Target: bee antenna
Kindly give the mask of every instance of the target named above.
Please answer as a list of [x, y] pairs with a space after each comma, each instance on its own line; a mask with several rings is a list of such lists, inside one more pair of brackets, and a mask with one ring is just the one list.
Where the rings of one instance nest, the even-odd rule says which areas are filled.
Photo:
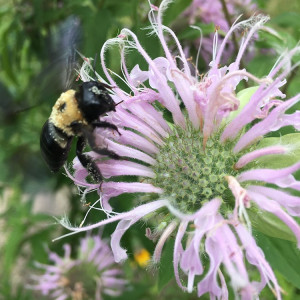
[[93, 71], [95, 76], [95, 80], [97, 78], [95, 69], [96, 67], [97, 53], [95, 55], [93, 66]]
[[122, 103], [123, 102], [125, 101], [123, 100], [115, 104], [115, 107]]

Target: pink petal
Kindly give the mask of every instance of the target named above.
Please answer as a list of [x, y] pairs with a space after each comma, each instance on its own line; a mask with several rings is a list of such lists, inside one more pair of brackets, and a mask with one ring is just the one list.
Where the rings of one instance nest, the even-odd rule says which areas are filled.
[[300, 216], [300, 197], [294, 196], [286, 192], [271, 188], [262, 186], [247, 186], [247, 190], [253, 191], [253, 192], [261, 194], [271, 199], [276, 201], [287, 210], [290, 215], [295, 216]]
[[300, 190], [300, 182], [295, 180], [295, 179], [291, 174], [295, 172], [299, 169], [300, 169], [300, 162], [297, 163], [289, 167], [281, 169], [259, 169], [246, 171], [240, 174], [237, 179], [241, 182], [252, 180], [258, 181], [262, 181], [275, 184], [281, 187], [286, 188], [286, 187], [293, 188], [297, 190]]
[[258, 158], [266, 155], [279, 154], [283, 154], [287, 152], [289, 150], [288, 149], [282, 146], [269, 146], [271, 147], [266, 147], [261, 149], [255, 150], [242, 156], [235, 165], [235, 168], [238, 169], [242, 168], [250, 162]]
[[136, 116], [124, 109], [118, 106], [116, 112], [112, 114], [105, 118], [105, 120], [110, 122], [114, 124], [118, 127], [127, 127], [132, 129], [142, 134], [146, 137], [159, 144], [160, 145], [164, 144], [162, 140], [159, 136], [148, 124], [146, 124], [140, 119]]
[[132, 159], [137, 159], [141, 161], [145, 162], [151, 165], [154, 165], [156, 162], [157, 161], [150, 156], [138, 150], [134, 149], [130, 147], [125, 146], [121, 144], [116, 143], [110, 140], [107, 140], [107, 144], [108, 148], [116, 153], [120, 156], [134, 158]]
[[53, 241], [75, 234], [79, 232], [84, 232], [89, 231], [93, 229], [99, 228], [107, 224], [108, 224], [121, 220], [123, 220], [142, 217], [149, 213], [162, 207], [170, 205], [168, 204], [170, 203], [166, 200], [158, 200], [145, 204], [143, 204], [139, 206], [128, 212], [120, 213], [114, 216], [91, 225], [84, 226], [80, 227], [75, 227], [71, 225], [63, 219], [63, 220], [59, 221], [60, 224], [64, 227], [72, 232], [68, 233], [53, 240]]
[[200, 108], [196, 106], [198, 105], [194, 99], [194, 91], [193, 82], [183, 73], [177, 69], [171, 71], [173, 81], [180, 96], [183, 102], [184, 103], [189, 115], [189, 119], [190, 119], [194, 127], [194, 128], [198, 129], [200, 125], [200, 121], [197, 112]]
[[154, 84], [160, 95], [162, 99], [162, 103], [173, 115], [174, 122], [184, 127], [185, 125], [185, 121], [183, 115], [179, 106], [179, 103], [174, 94], [168, 83], [167, 79], [164, 75], [159, 68], [159, 63], [158, 65], [152, 60], [148, 54], [143, 48], [139, 42], [136, 36], [133, 32], [128, 29], [124, 29], [120, 32], [125, 35], [130, 35], [133, 39], [135, 43], [137, 49], [144, 58], [149, 65], [149, 81], [151, 80], [152, 84]]
[[257, 139], [262, 136], [272, 131], [275, 131], [286, 125], [294, 125], [298, 129], [300, 125], [300, 114], [296, 113], [292, 115], [283, 115], [284, 112], [300, 100], [300, 94], [291, 99], [282, 103], [282, 104], [273, 109], [270, 113], [265, 119], [260, 122], [256, 124], [243, 135], [242, 136], [237, 143], [234, 148], [235, 153], [240, 151], [246, 147], [251, 144]]
[[272, 281], [275, 287], [277, 297], [275, 297], [279, 300], [281, 299], [280, 287], [279, 286], [276, 278], [271, 267], [265, 258], [264, 254], [261, 249], [257, 246], [255, 241], [251, 234], [246, 229], [243, 225], [240, 224], [234, 228], [237, 232], [242, 243], [245, 248], [248, 262], [257, 267], [260, 272], [261, 276], [261, 281], [259, 285], [257, 285], [258, 291], [259, 292], [264, 288], [267, 282]]
[[170, 236], [177, 226], [178, 224], [178, 222], [174, 220], [170, 223], [169, 224], [163, 232], [160, 237], [159, 240], [156, 245], [153, 256], [153, 261], [156, 263], [160, 261], [162, 250], [164, 245], [166, 241]]
[[127, 105], [127, 110], [128, 108], [131, 112], [131, 113], [138, 117], [146, 124], [147, 124], [164, 138], [168, 136], [169, 127], [165, 121], [162, 116], [158, 111], [154, 109], [152, 105], [146, 102], [134, 102], [132, 103]]
[[221, 203], [219, 199], [214, 199], [204, 205], [195, 215], [195, 232], [193, 237], [188, 247], [183, 251], [182, 256], [180, 263], [181, 269], [187, 273], [188, 273], [188, 292], [192, 291], [194, 280], [195, 275], [200, 275], [203, 273], [203, 269], [202, 264], [200, 258], [200, 244], [203, 237], [210, 230], [215, 226], [219, 207]]
[[179, 269], [178, 269], [180, 258], [183, 252], [183, 248], [181, 242], [186, 231], [188, 223], [188, 221], [182, 221], [179, 226], [175, 241], [174, 248], [173, 259], [173, 263], [175, 278], [178, 285], [181, 289], [185, 291], [186, 289], [182, 284], [180, 280], [179, 273]]
[[140, 65], [135, 65], [133, 69], [131, 70], [130, 74], [131, 84], [132, 84], [136, 87], [148, 79], [148, 71], [142, 71], [139, 66]]
[[251, 191], [248, 191], [248, 195], [252, 198], [252, 200], [256, 202], [260, 208], [269, 212], [270, 212], [276, 216], [284, 222], [291, 230], [294, 234], [298, 242], [298, 246], [300, 249], [300, 227], [296, 221], [282, 209], [278, 203], [274, 201], [269, 199], [262, 195]]
[[133, 182], [103, 182], [101, 187], [103, 192], [102, 195], [102, 200], [103, 208], [109, 211], [111, 211], [111, 207], [108, 203], [109, 199], [117, 196], [124, 193], [157, 193], [159, 194], [163, 192], [162, 189], [155, 187], [152, 185], [147, 183]]
[[122, 135], [117, 138], [117, 140], [119, 143], [132, 146], [145, 152], [151, 154], [155, 154], [159, 152], [159, 149], [151, 142], [147, 139], [129, 130], [127, 130], [120, 128], [119, 130], [121, 134]]
[[129, 161], [121, 160], [106, 160], [104, 161], [98, 162], [98, 166], [101, 171], [102, 175], [106, 178], [109, 178], [115, 176], [129, 175], [140, 176], [155, 178], [155, 175], [151, 169], [147, 167], [137, 163]]
[[284, 98], [284, 95], [280, 92], [279, 87], [283, 85], [279, 80], [275, 80], [271, 85], [267, 86], [262, 83], [252, 96], [249, 101], [242, 110], [227, 126], [221, 136], [221, 141], [223, 142], [227, 139], [234, 139], [244, 126], [248, 124], [258, 117], [256, 116], [261, 114], [260, 109], [262, 107], [277, 96], [278, 97]]
[[215, 240], [214, 236], [208, 236], [205, 242], [205, 250], [209, 257], [209, 270], [203, 279], [199, 282], [197, 286], [198, 290], [198, 297], [200, 297], [205, 293], [209, 292], [211, 299], [214, 297], [220, 299], [223, 294], [223, 299], [227, 299], [228, 295], [227, 289], [223, 291], [220, 287], [218, 283], [217, 276], [218, 270], [222, 261], [223, 257], [222, 250], [221, 252], [219, 248], [219, 244]]
[[228, 225], [224, 224], [224, 225], [219, 227], [216, 231], [214, 236], [214, 240], [219, 244], [219, 251], [222, 251], [223, 255], [223, 262], [226, 271], [229, 275], [231, 279], [232, 283], [232, 287], [236, 290], [248, 289], [249, 283], [248, 275], [245, 264], [244, 260], [243, 253], [239, 245], [235, 236]]
[[[125, 214], [128, 216], [126, 218], [124, 213], [123, 216], [117, 226], [114, 232], [111, 236], [111, 246], [116, 262], [121, 262], [127, 258], [127, 251], [120, 246], [120, 241], [124, 234], [128, 229], [130, 227], [146, 215], [160, 208], [161, 207], [166, 205], [166, 201], [160, 200], [151, 202], [147, 204], [141, 205], [130, 212]], [[120, 213], [117, 217], [121, 215]]]

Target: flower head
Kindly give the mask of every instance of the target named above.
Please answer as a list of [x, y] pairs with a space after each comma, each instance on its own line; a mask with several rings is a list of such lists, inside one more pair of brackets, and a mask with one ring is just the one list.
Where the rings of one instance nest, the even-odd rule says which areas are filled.
[[121, 294], [125, 287], [126, 281], [122, 278], [123, 274], [121, 270], [115, 263], [110, 247], [102, 240], [97, 236], [92, 236], [81, 239], [80, 247], [76, 259], [71, 259], [71, 248], [69, 244], [64, 245], [65, 254], [63, 258], [52, 252], [49, 253], [49, 258], [55, 265], [45, 265], [37, 263], [37, 266], [45, 272], [40, 276], [35, 275], [32, 279], [36, 282], [30, 288], [39, 291], [44, 295], [48, 295], [52, 299], [60, 300], [69, 299], [95, 299], [100, 300], [104, 294], [112, 296], [117, 296]]
[[[298, 130], [300, 126], [300, 112], [288, 114], [287, 110], [300, 100], [300, 94], [283, 102], [285, 96], [279, 89], [285, 82], [285, 77], [295, 66], [289, 64], [290, 59], [300, 48], [295, 49], [282, 56], [266, 77], [261, 80], [240, 67], [240, 61], [252, 37], [268, 18], [263, 16], [257, 16], [232, 26], [214, 55], [208, 71], [204, 76], [200, 77], [189, 69], [189, 63], [174, 32], [162, 25], [162, 15], [170, 1], [163, 1], [159, 9], [153, 6], [149, 15], [153, 30], [160, 40], [165, 56], [152, 59], [143, 48], [135, 34], [128, 29], [123, 29], [119, 37], [105, 42], [101, 52], [102, 68], [113, 89], [112, 97], [116, 103], [123, 102], [116, 107], [116, 112], [109, 113], [105, 120], [119, 126], [120, 136], [106, 130], [96, 131], [99, 142], [106, 142], [109, 149], [114, 151], [128, 160], [99, 160], [98, 165], [106, 180], [99, 186], [87, 181], [88, 173], [75, 158], [73, 182], [89, 191], [97, 188], [100, 197], [99, 201], [109, 217], [96, 224], [78, 228], [62, 223], [74, 233], [93, 229], [115, 221], [119, 221], [111, 239], [111, 245], [116, 261], [121, 261], [127, 258], [126, 250], [120, 246], [121, 237], [132, 225], [149, 214], [161, 219], [155, 230], [147, 229], [146, 236], [158, 241], [153, 256], [153, 262], [159, 262], [165, 241], [175, 235], [173, 261], [175, 277], [179, 286], [190, 293], [196, 286], [199, 297], [208, 292], [212, 299], [228, 299], [228, 291], [225, 278], [229, 277], [234, 293], [244, 299], [254, 299], [267, 284], [272, 290], [277, 299], [281, 299], [281, 291], [275, 276], [261, 249], [257, 245], [251, 233], [251, 219], [248, 212], [252, 209], [268, 212], [278, 217], [292, 230], [300, 246], [300, 228], [292, 216], [299, 216], [300, 198], [290, 194], [285, 188], [300, 190], [300, 183], [291, 175], [300, 168], [294, 148], [290, 143], [291, 135], [280, 138], [267, 138], [267, 134], [288, 125]], [[105, 51], [114, 44], [121, 46], [121, 64], [125, 81], [130, 91], [124, 92], [113, 79], [105, 64]], [[124, 193], [144, 193], [143, 202], [130, 211], [114, 215], [108, 200]], [[232, 33], [239, 28], [247, 29], [235, 61], [228, 66], [219, 67], [223, 52]], [[125, 63], [126, 49], [136, 49], [149, 65], [148, 70], [141, 70], [137, 64], [130, 72]], [[177, 46], [179, 55], [174, 59], [167, 45], [164, 34], [169, 34]], [[246, 271], [250, 264], [260, 272], [260, 281], [254, 281]], [[253, 87], [243, 90], [237, 95], [237, 87], [244, 79], [253, 83]], [[119, 182], [118, 176], [138, 176], [139, 180], [135, 182]], [[81, 70], [81, 79], [89, 80], [87, 62]], [[274, 167], [274, 161], [286, 163], [286, 157], [292, 157], [290, 165]], [[202, 258], [206, 255], [209, 259], [209, 266], [205, 267]]]

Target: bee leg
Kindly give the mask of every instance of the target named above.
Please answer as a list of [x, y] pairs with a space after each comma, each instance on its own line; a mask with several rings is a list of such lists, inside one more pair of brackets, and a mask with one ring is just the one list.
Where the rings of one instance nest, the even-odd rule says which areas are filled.
[[95, 128], [109, 128], [114, 130], [118, 132], [119, 136], [120, 135], [122, 134], [120, 133], [117, 126], [108, 122], [104, 121], [95, 121], [97, 122], [93, 122], [92, 125]]
[[120, 160], [122, 158], [119, 155], [112, 151], [107, 149], [108, 148], [92, 147], [91, 147], [93, 151], [101, 155], [105, 155], [111, 158], [116, 160]]
[[98, 167], [91, 157], [86, 154], [84, 154], [82, 153], [85, 146], [85, 141], [84, 137], [79, 137], [77, 142], [76, 151], [77, 156], [79, 160], [83, 167], [87, 169], [88, 173], [92, 176], [94, 180], [98, 182], [102, 182], [103, 181], [103, 177]]

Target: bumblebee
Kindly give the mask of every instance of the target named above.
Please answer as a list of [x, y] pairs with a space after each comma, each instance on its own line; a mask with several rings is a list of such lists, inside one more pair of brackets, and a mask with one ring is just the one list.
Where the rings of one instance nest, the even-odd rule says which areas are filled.
[[88, 81], [80, 85], [78, 91], [71, 89], [61, 94], [53, 107], [51, 115], [44, 125], [40, 137], [40, 143], [41, 153], [46, 163], [53, 172], [57, 172], [63, 165], [66, 162], [74, 137], [78, 137], [76, 148], [76, 153], [79, 160], [82, 165], [96, 182], [103, 182], [103, 177], [100, 170], [97, 165], [89, 155], [82, 153], [87, 142], [92, 150], [101, 155], [105, 155], [114, 159], [120, 159], [120, 156], [105, 147], [97, 146], [93, 132], [95, 128], [109, 128], [118, 132], [118, 128], [113, 124], [98, 119], [108, 112], [115, 111], [116, 105], [107, 90], [108, 86], [98, 81]]

